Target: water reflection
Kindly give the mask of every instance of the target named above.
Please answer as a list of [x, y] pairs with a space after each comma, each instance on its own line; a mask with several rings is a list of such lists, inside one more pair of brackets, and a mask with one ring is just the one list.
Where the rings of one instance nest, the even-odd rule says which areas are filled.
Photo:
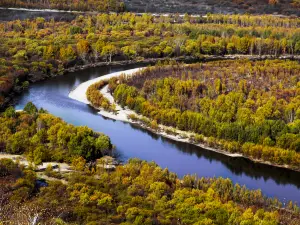
[[191, 156], [195, 156], [199, 159], [203, 158], [207, 160], [211, 163], [216, 162], [220, 162], [226, 166], [233, 174], [238, 175], [246, 175], [252, 178], [257, 179], [263, 178], [266, 182], [266, 180], [277, 178], [275, 180], [276, 184], [284, 185], [292, 183], [293, 184], [300, 188], [300, 174], [297, 172], [282, 168], [278, 168], [263, 164], [255, 163], [248, 159], [244, 158], [228, 157], [218, 153], [204, 149], [200, 147], [187, 143], [182, 142], [178, 142], [158, 135], [145, 129], [143, 129], [136, 125], [130, 124], [131, 127], [152, 137], [153, 140], [159, 140], [163, 143], [173, 147], [182, 152]]
[[15, 108], [20, 109], [30, 100], [39, 107], [43, 107], [53, 114], [62, 118], [66, 121], [75, 125], [82, 126], [87, 126], [97, 131], [103, 132], [110, 136], [114, 145], [116, 145], [116, 150], [125, 161], [129, 158], [136, 157], [150, 161], [154, 161], [162, 167], [168, 167], [170, 171], [176, 172], [180, 176], [187, 174], [194, 174], [207, 177], [219, 176], [231, 178], [234, 183], [239, 183], [253, 189], [261, 189], [267, 196], [277, 196], [282, 200], [287, 199], [300, 201], [300, 173], [255, 163], [243, 158], [232, 158], [186, 143], [177, 142], [160, 136], [139, 127], [135, 125], [104, 118], [97, 113], [98, 112], [91, 107], [68, 98], [69, 91], [82, 82], [109, 73], [127, 69], [131, 69], [138, 66], [121, 66], [117, 67], [107, 67], [91, 68], [86, 70], [68, 74], [31, 85], [29, 90], [21, 95]]

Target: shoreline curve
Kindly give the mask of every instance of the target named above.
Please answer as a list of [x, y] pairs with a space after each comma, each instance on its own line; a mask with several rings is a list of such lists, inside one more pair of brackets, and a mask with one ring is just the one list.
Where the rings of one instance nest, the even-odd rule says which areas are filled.
[[[109, 112], [95, 107], [88, 101], [86, 96], [86, 92], [89, 86], [99, 81], [109, 79], [113, 77], [117, 77], [123, 74], [128, 76], [132, 75], [136, 72], [145, 68], [145, 67], [138, 68], [122, 71], [111, 73], [82, 83], [69, 93], [69, 98], [76, 100], [85, 104], [88, 104], [100, 111], [97, 113], [106, 118], [107, 118], [133, 124], [140, 126], [140, 127], [158, 135], [175, 141], [192, 144], [208, 151], [212, 151], [232, 158], [244, 158], [256, 163], [272, 166], [279, 168], [291, 170], [296, 172], [300, 172], [300, 170], [295, 169], [287, 165], [281, 165], [272, 163], [268, 161], [261, 160], [252, 158], [244, 155], [240, 153], [232, 153], [204, 145], [205, 144], [194, 143], [189, 140], [189, 138], [181, 138], [176, 135], [169, 134], [163, 131], [157, 131], [148, 127], [141, 123], [128, 119], [128, 115], [133, 114], [139, 116], [135, 112], [129, 109], [124, 109], [119, 105], [115, 103], [115, 102], [112, 96], [108, 91], [108, 85], [105, 85], [100, 91], [110, 102], [116, 104], [117, 113]], [[184, 134], [189, 136], [193, 133], [187, 131], [183, 131], [173, 128], [179, 134]], [[168, 128], [172, 128], [163, 125], [159, 125], [159, 127], [164, 129]]]
[[131, 75], [143, 68], [134, 68], [136, 69], [131, 69], [123, 71], [116, 72], [101, 76], [97, 78], [92, 79], [82, 83], [79, 85], [69, 93], [68, 97], [70, 98], [86, 104], [90, 104], [86, 96], [86, 92], [89, 86], [99, 81], [109, 79], [115, 77], [117, 77], [123, 74], [127, 75]]

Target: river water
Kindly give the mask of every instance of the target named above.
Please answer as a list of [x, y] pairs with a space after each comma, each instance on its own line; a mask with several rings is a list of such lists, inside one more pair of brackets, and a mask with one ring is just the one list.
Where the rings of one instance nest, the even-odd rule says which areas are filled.
[[170, 140], [149, 132], [133, 125], [104, 118], [98, 114], [96, 110], [87, 105], [68, 98], [69, 92], [81, 83], [99, 76], [118, 71], [140, 67], [141, 65], [133, 66], [101, 67], [88, 69], [68, 74], [30, 85], [30, 89], [20, 96], [16, 105], [16, 109], [22, 109], [28, 101], [32, 101], [36, 106], [45, 108], [51, 113], [63, 119], [69, 123], [80, 126], [86, 126], [109, 135], [121, 158], [125, 161], [130, 158], [135, 157], [149, 161], [154, 161], [163, 168], [167, 167], [170, 171], [175, 172], [180, 176], [187, 174], [197, 174], [198, 176], [213, 177], [223, 177], [232, 179], [234, 183], [238, 183], [246, 186], [251, 189], [260, 189], [268, 196], [277, 197], [282, 201], [292, 200], [300, 202], [300, 173], [264, 165], [253, 163], [248, 160], [240, 158], [232, 158], [191, 145]]

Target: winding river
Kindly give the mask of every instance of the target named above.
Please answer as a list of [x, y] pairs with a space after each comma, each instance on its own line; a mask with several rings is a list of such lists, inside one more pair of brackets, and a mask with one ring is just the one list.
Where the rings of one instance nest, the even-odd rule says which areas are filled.
[[[162, 167], [167, 167], [170, 171], [175, 172], [180, 176], [187, 174], [197, 174], [198, 176], [215, 177], [227, 177], [233, 180], [234, 183], [238, 183], [246, 186], [251, 189], [261, 189], [266, 196], [277, 197], [282, 201], [294, 200], [300, 203], [300, 173], [251, 162], [248, 160], [240, 158], [232, 158], [191, 145], [170, 140], [149, 132], [133, 125], [104, 118], [98, 114], [96, 110], [87, 105], [68, 98], [68, 93], [81, 83], [109, 73], [140, 67], [141, 65], [133, 66], [105, 67], [92, 68], [58, 77], [37, 83], [31, 85], [29, 90], [19, 97], [16, 105], [16, 109], [22, 109], [27, 102], [31, 101], [39, 107], [43, 107], [53, 114], [74, 125], [87, 126], [97, 131], [103, 132], [110, 136], [121, 158], [125, 161], [130, 158], [135, 157], [150, 161], [154, 161]], [[26, 11], [0, 9], [0, 21], [5, 21], [17, 19], [30, 19], [42, 16], [47, 19], [55, 18], [57, 20], [64, 20], [68, 21], [73, 19], [77, 16], [72, 13]]]
[[167, 167], [170, 171], [175, 172], [180, 176], [187, 174], [197, 174], [198, 176], [213, 177], [227, 177], [233, 180], [234, 183], [238, 183], [246, 186], [251, 189], [260, 189], [268, 196], [275, 196], [284, 202], [288, 200], [292, 200], [300, 202], [300, 173], [251, 162], [248, 160], [240, 158], [232, 158], [185, 143], [181, 143], [167, 139], [130, 124], [118, 121], [107, 119], [99, 115], [96, 110], [87, 105], [68, 98], [69, 92], [81, 83], [109, 73], [140, 67], [141, 65], [123, 66], [91, 68], [84, 70], [71, 73], [44, 81], [32, 84], [27, 92], [23, 93], [17, 100], [16, 109], [22, 109], [27, 102], [31, 101], [39, 107], [43, 107], [53, 114], [72, 124], [80, 126], [87, 126], [97, 131], [103, 132], [111, 137], [113, 144], [116, 145], [116, 150], [124, 161], [130, 158], [135, 157], [149, 161], [154, 161], [163, 168]]

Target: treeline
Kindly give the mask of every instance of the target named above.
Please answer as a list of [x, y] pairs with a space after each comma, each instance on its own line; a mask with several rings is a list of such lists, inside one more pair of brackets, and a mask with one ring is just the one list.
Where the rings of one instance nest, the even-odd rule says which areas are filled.
[[238, 14], [231, 15], [227, 14], [210, 14], [210, 13], [204, 16], [191, 16], [187, 14], [183, 16], [179, 16], [178, 14], [172, 14], [169, 16], [170, 22], [182, 23], [186, 22], [193, 23], [228, 24], [233, 24], [238, 25], [242, 27], [269, 27], [267, 26], [274, 27], [278, 27], [295, 28], [299, 27], [300, 20], [296, 17], [285, 17], [265, 15], [260, 15]]
[[160, 124], [175, 127], [181, 130], [190, 131], [203, 135], [196, 137], [194, 141], [207, 143], [211, 146], [220, 148], [230, 152], [238, 152], [255, 159], [267, 161], [281, 165], [288, 165], [293, 168], [300, 169], [300, 102], [299, 63], [294, 61], [267, 60], [254, 62], [246, 61], [221, 61], [184, 66], [178, 65], [153, 67], [138, 73], [134, 76], [120, 79], [121, 85], [109, 85], [115, 99], [122, 107], [126, 106], [138, 113], [143, 115]]
[[207, 22], [219, 23], [228, 24], [238, 24], [242, 26], [268, 26], [275, 27], [273, 26], [282, 27], [292, 27], [296, 28], [299, 27], [299, 22], [300, 24], [299, 18], [295, 17], [292, 19], [288, 17], [284, 18], [284, 17], [279, 20], [278, 20], [276, 16], [266, 16], [262, 15], [258, 16], [252, 15], [229, 15], [215, 14], [211, 14], [213, 15], [208, 15], [207, 20]]
[[201, 58], [205, 55], [216, 55], [220, 56], [229, 54], [248, 55], [271, 55], [275, 57], [283, 54], [298, 55], [300, 51], [299, 18], [284, 18], [269, 16], [250, 16], [234, 15], [230, 16], [212, 15], [197, 18], [186, 16], [182, 18], [175, 15], [155, 17], [147, 14], [140, 16], [129, 13], [121, 14], [101, 14], [93, 16], [79, 16], [71, 22], [56, 21], [52, 20], [48, 21], [42, 18], [32, 20], [1, 22], [0, 27], [0, 104], [1, 106], [12, 91], [19, 92], [28, 86], [28, 80], [34, 81], [57, 75], [63, 74], [66, 69], [78, 65], [102, 62], [110, 62], [116, 60], [133, 60], [140, 61], [146, 58], [179, 57], [191, 56], [195, 58]]
[[125, 9], [125, 5], [123, 1], [119, 0], [37, 0], [1, 0], [0, 5], [2, 7], [28, 8], [41, 9], [52, 9], [78, 11], [87, 11], [108, 12], [112, 11], [117, 12], [123, 12]]
[[299, 206], [290, 202], [282, 209], [282, 203], [276, 199], [268, 198], [263, 195], [260, 190], [248, 190], [245, 186], [235, 185], [228, 179], [220, 178], [198, 178], [194, 176], [186, 176], [180, 179], [173, 173], [159, 167], [154, 163], [150, 163], [136, 159], [132, 159], [123, 166], [119, 166], [114, 172], [107, 172], [99, 168], [89, 170], [79, 173], [71, 173], [64, 184], [58, 181], [49, 181], [45, 187], [39, 187], [36, 174], [29, 169], [25, 169], [9, 160], [3, 158], [0, 163], [1, 186], [0, 184], [1, 201], [0, 222], [21, 223], [35, 219], [38, 223], [45, 224], [51, 223], [60, 224], [166, 224], [185, 224], [190, 225], [207, 224], [216, 224], [220, 225], [229, 224], [296, 224], [299, 220]]
[[43, 109], [38, 110], [32, 103], [28, 103], [25, 107], [23, 112], [16, 112], [13, 107], [8, 107], [0, 117], [1, 126], [0, 129], [0, 152], [4, 152], [12, 154], [25, 154], [28, 160], [38, 165], [45, 161], [70, 162], [75, 158], [80, 156], [88, 160], [94, 160], [104, 155], [111, 153], [112, 147], [109, 137], [101, 133], [95, 132], [86, 127], [76, 127], [66, 123], [60, 119], [49, 114]]

